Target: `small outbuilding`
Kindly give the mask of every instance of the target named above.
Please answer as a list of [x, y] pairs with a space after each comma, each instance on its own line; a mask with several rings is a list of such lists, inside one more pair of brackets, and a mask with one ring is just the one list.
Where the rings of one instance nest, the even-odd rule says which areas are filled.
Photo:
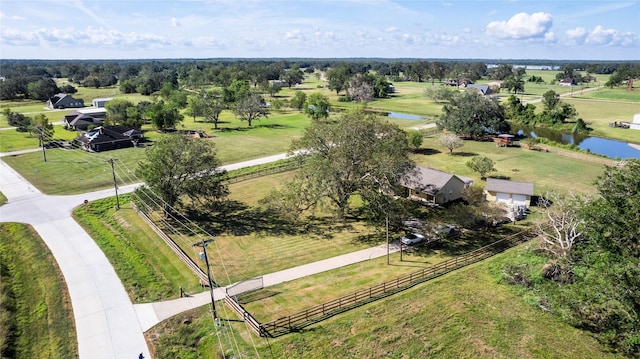
[[631, 129], [640, 130], [640, 114], [635, 114], [633, 118], [633, 121], [629, 124], [629, 128]]
[[462, 198], [466, 189], [472, 185], [473, 179], [456, 175], [431, 168], [423, 167], [417, 167], [416, 173], [400, 183], [409, 190], [408, 198], [415, 200], [428, 205], [440, 205], [457, 200]]
[[503, 203], [510, 206], [524, 206], [529, 207], [531, 204], [531, 198], [534, 192], [534, 187], [532, 182], [520, 182], [491, 178], [486, 179], [485, 197], [488, 202], [494, 202]]
[[106, 103], [114, 99], [111, 97], [109, 98], [97, 98], [92, 100], [92, 106], [98, 108], [104, 108]]

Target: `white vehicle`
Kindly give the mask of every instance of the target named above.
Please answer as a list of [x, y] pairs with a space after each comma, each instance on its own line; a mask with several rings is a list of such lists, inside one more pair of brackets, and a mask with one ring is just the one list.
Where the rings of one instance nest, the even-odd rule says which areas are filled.
[[425, 237], [421, 234], [415, 233], [411, 233], [406, 235], [401, 238], [401, 242], [406, 245], [411, 245], [419, 243], [423, 241], [424, 241]]

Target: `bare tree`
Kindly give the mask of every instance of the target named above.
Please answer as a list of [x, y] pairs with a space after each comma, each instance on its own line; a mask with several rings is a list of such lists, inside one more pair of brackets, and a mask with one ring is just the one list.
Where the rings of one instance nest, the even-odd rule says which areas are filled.
[[542, 248], [553, 254], [556, 258], [565, 259], [569, 258], [573, 245], [581, 239], [582, 233], [580, 229], [581, 220], [577, 213], [588, 201], [588, 197], [573, 194], [565, 197], [555, 193], [547, 193], [544, 197], [540, 197], [538, 204], [543, 215], [547, 219], [546, 223], [538, 224], [538, 233], [542, 239]]
[[455, 134], [451, 133], [444, 133], [436, 139], [436, 143], [449, 150], [449, 155], [453, 155], [453, 150], [464, 146], [464, 141]]

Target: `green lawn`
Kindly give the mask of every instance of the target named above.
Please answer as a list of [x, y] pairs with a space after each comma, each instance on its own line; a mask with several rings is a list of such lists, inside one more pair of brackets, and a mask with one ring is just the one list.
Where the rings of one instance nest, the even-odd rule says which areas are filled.
[[[526, 303], [513, 288], [498, 283], [491, 265], [494, 260], [490, 259], [444, 276], [395, 295], [351, 310], [304, 329], [300, 332], [266, 340], [253, 337], [242, 323], [236, 322], [236, 316], [220, 303], [219, 312], [223, 319], [232, 319], [214, 332], [210, 313], [204, 308], [179, 315], [150, 330], [146, 335], [160, 356], [170, 353], [175, 357], [188, 352], [196, 352], [202, 358], [218, 358], [221, 350], [231, 356], [233, 347], [245, 353], [258, 353], [261, 357], [292, 358], [500, 358], [620, 358], [608, 352], [589, 334], [562, 323], [550, 314]], [[499, 256], [517, 256], [520, 249], [516, 248]], [[183, 324], [188, 317], [191, 324]]]
[[[19, 132], [13, 129], [8, 129], [4, 130], [0, 130], [0, 152], [8, 152], [29, 149], [38, 148], [39, 141], [38, 137], [35, 133], [23, 132]], [[71, 140], [77, 137], [81, 133], [64, 129], [62, 125], [54, 125], [54, 132], [51, 138], [66, 141]]]
[[0, 223], [0, 352], [3, 358], [78, 358], [75, 324], [70, 301], [63, 277], [52, 254], [33, 229], [23, 224], [13, 223]]
[[421, 150], [419, 154], [414, 154], [413, 158], [418, 165], [435, 168], [475, 179], [476, 184], [484, 186], [484, 182], [480, 180], [479, 175], [466, 166], [466, 162], [475, 155], [487, 156], [494, 161], [497, 171], [488, 175], [518, 181], [533, 182], [535, 194], [541, 195], [548, 191], [590, 193], [594, 192], [593, 182], [597, 176], [603, 173], [604, 168], [601, 164], [569, 158], [550, 153], [514, 147], [497, 147], [491, 142], [464, 141], [464, 147], [455, 150], [452, 156], [448, 156], [448, 150], [440, 147], [434, 143], [437, 135], [426, 137]]

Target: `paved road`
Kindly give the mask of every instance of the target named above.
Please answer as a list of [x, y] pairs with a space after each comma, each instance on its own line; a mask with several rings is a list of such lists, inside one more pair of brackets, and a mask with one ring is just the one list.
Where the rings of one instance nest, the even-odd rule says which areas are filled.
[[[77, 332], [79, 355], [81, 359], [137, 358], [140, 353], [150, 359], [143, 333], [154, 325], [165, 319], [182, 312], [209, 303], [210, 299], [208, 291], [186, 298], [148, 304], [133, 305], [112, 266], [93, 240], [71, 217], [72, 210], [86, 200], [90, 201], [115, 195], [113, 188], [84, 194], [64, 196], [52, 196], [43, 194], [0, 159], [0, 190], [9, 201], [0, 208], [0, 222], [18, 222], [31, 224], [52, 252], [62, 272], [70, 295]], [[368, 249], [278, 272], [264, 275], [264, 285], [269, 286], [350, 264], [386, 255], [386, 245]], [[286, 158], [288, 154], [281, 154], [224, 166], [228, 170], [266, 163]], [[120, 193], [132, 192], [139, 184], [119, 188]], [[217, 300], [222, 298], [224, 288], [215, 290], [214, 296]], [[17, 153], [1, 153], [0, 157]], [[394, 253], [398, 249], [392, 245], [391, 249]], [[24, 154], [32, 150], [19, 151]]]
[[[0, 221], [5, 222], [19, 222], [31, 224], [51, 250], [63, 274], [71, 299], [77, 334], [79, 355], [80, 359], [91, 358], [119, 358], [126, 359], [137, 358], [141, 351], [148, 359], [150, 356], [141, 327], [132, 304], [121, 282], [110, 263], [93, 240], [70, 216], [72, 209], [87, 200], [93, 200], [114, 195], [113, 189], [72, 196], [49, 196], [43, 194], [1, 160], [0, 162], [0, 190], [8, 198], [8, 203], [0, 207]], [[122, 192], [132, 191], [134, 185], [121, 188]]]
[[[387, 255], [387, 246], [384, 244], [378, 246], [342, 255], [307, 264], [273, 273], [263, 275], [263, 286], [267, 287], [301, 278], [348, 265], [380, 257]], [[210, 295], [208, 290], [188, 297], [154, 303], [142, 304], [136, 304], [134, 307], [139, 319], [142, 327], [145, 331], [164, 320], [185, 311], [199, 307], [210, 303]], [[224, 297], [226, 287], [222, 288], [216, 288], [214, 291], [214, 297], [216, 301], [220, 300]], [[399, 251], [399, 241], [394, 241], [389, 248], [389, 252], [394, 253]]]

